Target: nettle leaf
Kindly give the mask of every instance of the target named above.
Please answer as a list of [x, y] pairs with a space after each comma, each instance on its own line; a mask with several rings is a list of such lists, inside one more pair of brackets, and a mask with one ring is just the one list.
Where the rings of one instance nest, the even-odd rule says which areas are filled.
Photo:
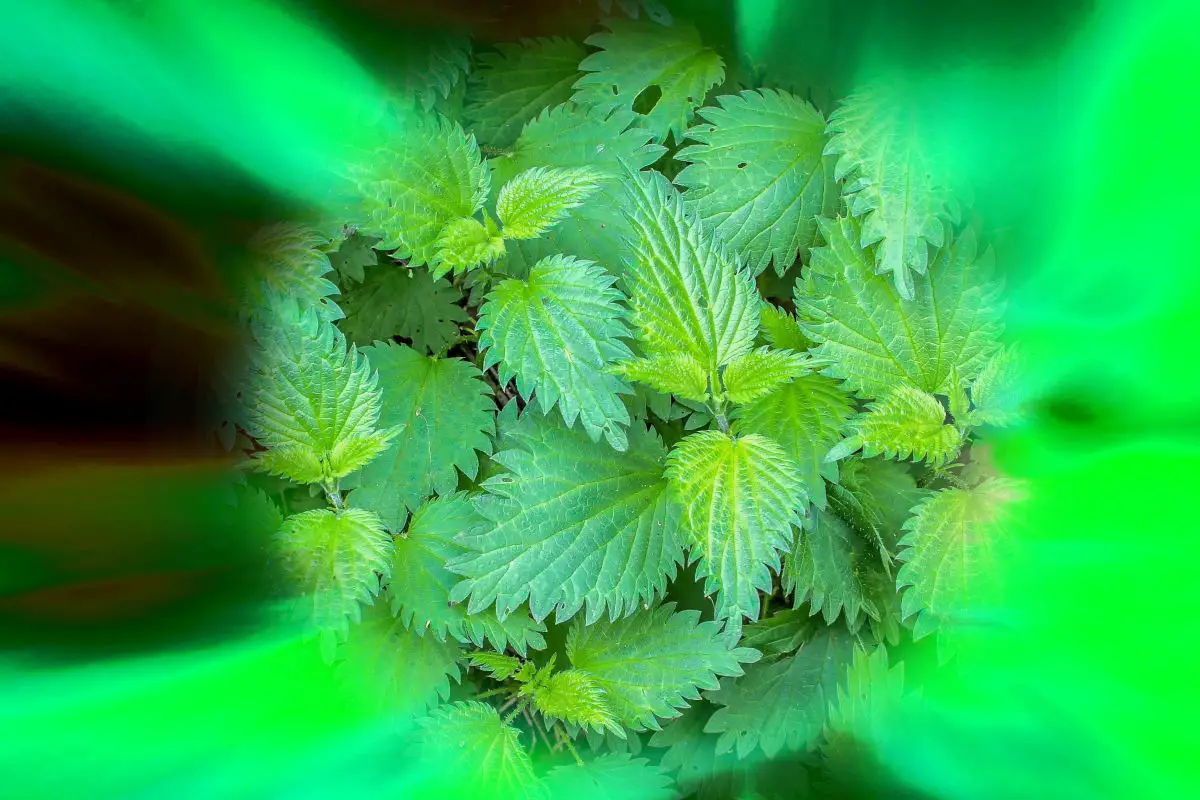
[[386, 71], [383, 77], [385, 84], [399, 100], [413, 102], [426, 111], [432, 110], [439, 102], [448, 98], [459, 80], [469, 71], [471, 44], [467, 37], [438, 31], [412, 27], [389, 32], [393, 44], [389, 51], [397, 60], [394, 67]]
[[908, 384], [901, 384], [881, 400], [868, 404], [866, 412], [857, 416], [849, 425], [849, 436], [830, 450], [825, 459], [832, 461], [844, 458], [860, 449], [865, 458], [881, 454], [886, 458], [925, 461], [936, 467], [955, 459], [962, 443], [962, 435], [956, 427], [946, 423], [946, 411], [937, 398]]
[[912, 636], [918, 639], [935, 630], [940, 632], [939, 651], [983, 619], [988, 611], [988, 596], [994, 588], [993, 548], [998, 538], [1003, 536], [1010, 505], [1022, 495], [1019, 485], [1005, 478], [991, 478], [972, 489], [946, 488], [929, 496], [914, 511], [914, 516], [906, 523], [898, 557], [904, 562], [897, 574], [897, 587], [905, 590], [901, 598], [901, 613], [906, 618], [916, 615]]
[[531, 239], [541, 236], [565, 217], [568, 211], [578, 207], [599, 188], [601, 174], [589, 168], [557, 168], [535, 167], [519, 173], [502, 186], [496, 201], [497, 215], [503, 227], [504, 237], [514, 239]]
[[349, 288], [342, 303], [347, 315], [338, 325], [346, 337], [359, 346], [368, 346], [376, 341], [388, 341], [395, 335], [411, 339], [413, 348], [428, 354], [442, 353], [457, 340], [459, 333], [458, 323], [465, 323], [470, 319], [459, 305], [460, 295], [447, 281], [434, 279], [425, 269], [407, 269], [395, 264], [384, 264], [371, 269], [360, 286]]
[[709, 389], [709, 376], [703, 365], [687, 353], [661, 354], [651, 358], [641, 358], [616, 364], [614, 372], [632, 381], [643, 383], [664, 395], [671, 394], [702, 403], [707, 400]]
[[548, 799], [545, 788], [535, 773], [528, 753], [520, 742], [520, 731], [504, 722], [493, 707], [476, 700], [441, 706], [417, 723], [420, 729], [414, 763], [418, 765], [418, 787], [404, 787], [421, 797], [522, 798]]
[[966, 421], [972, 425], [985, 425], [1006, 426], [1018, 423], [1024, 417], [1023, 398], [1019, 389], [1019, 360], [1014, 349], [1004, 348], [996, 353], [983, 367], [971, 387], [971, 400], [974, 407], [968, 414]]
[[734, 358], [724, 369], [721, 378], [726, 398], [735, 403], [746, 404], [770, 393], [782, 385], [808, 372], [810, 368], [805, 358], [794, 352], [763, 347]]
[[681, 353], [692, 357], [714, 376], [720, 367], [751, 351], [758, 328], [759, 298], [752, 279], [729, 249], [706, 234], [695, 215], [685, 210], [679, 194], [660, 174], [639, 173], [628, 181], [628, 215], [633, 227], [632, 254], [622, 278], [629, 297], [632, 323], [641, 353], [650, 358]]
[[747, 668], [743, 678], [722, 681], [720, 690], [706, 694], [707, 699], [720, 706], [704, 727], [705, 732], [720, 734], [716, 746], [719, 753], [736, 749], [738, 758], [746, 758], [757, 746], [770, 758], [784, 749], [797, 750], [815, 745], [825, 722], [828, 702], [835, 698], [838, 682], [852, 659], [853, 646], [849, 633], [839, 628], [823, 628], [794, 654], [771, 662], [764, 661]]
[[605, 692], [588, 673], [577, 670], [568, 670], [552, 674], [543, 681], [535, 681], [529, 685], [529, 693], [534, 707], [545, 716], [564, 721], [570, 725], [585, 728], [589, 727], [598, 731], [608, 730], [623, 738], [624, 733], [613, 717], [605, 698]]
[[672, 800], [676, 795], [670, 778], [660, 767], [653, 765], [646, 759], [636, 759], [625, 753], [608, 753], [580, 763], [556, 767], [547, 774], [545, 783], [552, 800], [611, 800], [616, 797], [625, 800]]
[[863, 221], [855, 242], [864, 248], [878, 243], [873, 256], [874, 271], [890, 276], [899, 295], [906, 300], [914, 297], [914, 276], [925, 273], [929, 260], [929, 246], [942, 247], [947, 233], [942, 217], [950, 215], [950, 193], [938, 175], [942, 169], [929, 154], [929, 130], [924, 130], [915, 108], [895, 86], [875, 85], [847, 97], [829, 118], [830, 137], [825, 153], [839, 156], [835, 172], [836, 180], [847, 179], [846, 193], [851, 214]]
[[391, 569], [392, 541], [377, 516], [369, 511], [353, 508], [337, 512], [327, 509], [315, 509], [290, 516], [284, 522], [276, 538], [282, 561], [288, 574], [307, 595], [306, 604], [311, 604], [311, 613], [306, 612], [317, 629], [345, 635], [349, 629], [349, 623], [361, 621], [361, 607], [371, 605], [380, 589], [380, 574], [386, 579]]
[[294, 298], [301, 309], [313, 308], [320, 321], [334, 321], [342, 318], [342, 312], [331, 297], [338, 294], [338, 287], [326, 277], [333, 269], [329, 256], [323, 248], [328, 239], [317, 231], [301, 224], [286, 222], [267, 226], [259, 230], [246, 244], [251, 258], [251, 268], [244, 284], [241, 297], [245, 307], [255, 318], [271, 311], [273, 298]]
[[653, 22], [613, 18], [603, 22], [608, 31], [593, 34], [584, 43], [601, 49], [583, 60], [578, 67], [588, 74], [578, 80], [572, 100], [578, 104], [608, 110], [618, 109], [638, 112], [640, 124], [652, 132], [656, 142], [662, 142], [671, 133], [677, 142], [682, 141], [692, 114], [702, 103], [708, 91], [724, 78], [724, 63], [716, 52], [702, 44], [697, 29], [679, 21], [668, 28]]
[[373, 246], [377, 240], [361, 234], [355, 233], [346, 238], [335, 251], [328, 253], [328, 259], [339, 279], [339, 285], [345, 295], [349, 282], [363, 283], [365, 279], [365, 267], [378, 265], [378, 253]]
[[620, 292], [612, 286], [615, 280], [594, 264], [567, 256], [548, 257], [534, 266], [527, 280], [507, 279], [494, 288], [481, 309], [477, 326], [480, 349], [486, 352], [484, 369], [499, 364], [500, 382], [506, 384], [515, 377], [517, 389], [526, 400], [536, 392], [543, 413], [548, 413], [557, 405], [568, 426], [579, 420], [589, 437], [597, 440], [602, 433], [613, 447], [623, 451], [627, 445], [624, 426], [629, 423], [629, 415], [619, 396], [631, 392], [627, 384], [607, 370], [614, 362], [632, 355], [620, 337], [627, 336]]
[[624, 196], [623, 184], [628, 170], [641, 170], [659, 159], [666, 149], [650, 142], [651, 133], [633, 125], [637, 116], [630, 111], [588, 110], [569, 103], [546, 110], [526, 125], [509, 155], [490, 160], [494, 185], [501, 185], [521, 172], [536, 167], [592, 170], [601, 182], [598, 191], [585, 205], [569, 210], [564, 219], [541, 239], [508, 242], [509, 262], [518, 257], [530, 264], [550, 255], [567, 254], [596, 262], [614, 274], [618, 274], [629, 254], [628, 238], [633, 231], [621, 208]]
[[753, 275], [758, 275], [773, 263], [776, 273], [781, 275], [800, 257], [806, 257], [817, 236], [817, 216], [835, 216], [840, 193], [833, 178], [834, 159], [822, 155], [826, 143], [824, 118], [810, 104], [786, 92], [764, 89], [717, 97], [718, 107], [706, 107], [697, 112], [705, 120], [687, 131], [687, 138], [697, 143], [683, 147], [674, 158], [687, 164], [673, 181], [686, 189], [684, 200], [715, 235], [724, 239], [739, 253]]
[[785, 560], [782, 577], [784, 592], [793, 594], [794, 607], [799, 608], [807, 601], [812, 615], [820, 613], [831, 626], [844, 609], [847, 624], [851, 630], [856, 629], [861, 611], [873, 619], [880, 618], [880, 610], [873, 601], [870, 582], [873, 565], [877, 571], [879, 559], [870, 545], [845, 523], [830, 513], [818, 511], [796, 539], [792, 550]]
[[814, 345], [804, 334], [799, 323], [793, 315], [770, 303], [764, 302], [760, 309], [760, 333], [768, 344], [777, 349], [805, 352]]
[[904, 666], [902, 662], [889, 668], [887, 648], [879, 646], [868, 652], [856, 649], [850, 666], [837, 688], [836, 699], [832, 700], [820, 750], [835, 779], [852, 780], [861, 769], [864, 755], [879, 751], [895, 734], [905, 698]]
[[831, 507], [839, 517], [848, 522], [879, 549], [885, 564], [890, 563], [903, 525], [911, 517], [912, 509], [929, 493], [917, 487], [916, 480], [907, 464], [875, 459], [865, 460], [855, 457], [842, 462], [839, 485], [830, 486], [829, 498]]
[[818, 509], [826, 506], [825, 480], [835, 483], [839, 480], [837, 464], [823, 460], [830, 448], [839, 440], [843, 426], [853, 411], [852, 399], [839, 389], [836, 381], [821, 375], [807, 374], [779, 387], [740, 410], [734, 424], [735, 432], [760, 434], [778, 443], [797, 465], [799, 477], [809, 498]]
[[558, 105], [570, 99], [573, 85], [580, 75], [578, 65], [587, 53], [578, 43], [563, 38], [554, 37], [523, 40], [518, 44], [497, 44], [497, 53], [484, 53], [479, 56], [479, 69], [472, 74], [467, 93], [465, 114], [471, 128], [481, 144], [498, 149], [509, 147], [516, 141], [524, 124], [544, 109]]
[[520, 659], [498, 653], [482, 652], [475, 652], [470, 655], [469, 659], [470, 665], [486, 672], [489, 676], [498, 681], [503, 681], [518, 674], [526, 662], [522, 662]]
[[439, 278], [452, 271], [457, 274], [482, 264], [489, 264], [505, 255], [504, 241], [481, 222], [472, 218], [461, 218], [453, 220], [444, 226], [435, 243], [436, 256], [430, 266], [430, 272], [434, 278]]
[[450, 602], [451, 590], [461, 579], [446, 567], [446, 563], [468, 551], [464, 546], [454, 541], [455, 537], [485, 524], [485, 520], [476, 513], [471, 499], [463, 492], [427, 501], [414, 513], [404, 534], [395, 539], [389, 598], [393, 614], [422, 636], [427, 631], [443, 641], [448, 634], [458, 641], [483, 646], [487, 641], [499, 651], [510, 645], [517, 653], [524, 655], [527, 648], [540, 649], [545, 648], [545, 625], [532, 619], [527, 611], [511, 614], [503, 620], [487, 610], [477, 614], [468, 614], [465, 605]]
[[693, 433], [678, 443], [667, 458], [666, 476], [676, 497], [685, 505], [684, 526], [699, 561], [697, 575], [706, 577], [705, 594], [717, 592], [716, 619], [727, 620], [726, 630], [734, 638], [741, 630], [743, 617], [756, 620], [760, 611], [759, 591], [771, 591], [771, 571], [780, 568], [780, 552], [791, 548], [794, 526], [801, 524], [797, 511], [807, 504], [806, 492], [797, 477], [798, 467], [777, 443], [757, 433], [733, 437], [718, 430]]
[[491, 526], [461, 535], [456, 540], [471, 552], [449, 563], [451, 569], [466, 577], [451, 596], [458, 601], [470, 594], [469, 612], [474, 613], [495, 604], [502, 619], [527, 598], [534, 618], [541, 620], [557, 607], [557, 618], [564, 621], [585, 606], [588, 623], [600, 619], [606, 607], [611, 617], [627, 615], [665, 591], [666, 581], [674, 576], [683, 551], [678, 508], [671, 500], [662, 473], [666, 453], [656, 433], [637, 422], [630, 428], [629, 451], [622, 453], [527, 410], [516, 427], [505, 434], [505, 448], [493, 458], [507, 470], [483, 483], [486, 494], [476, 500], [477, 509]]
[[489, 176], [473, 136], [468, 136], [458, 124], [431, 113], [426, 116], [412, 115], [404, 117], [393, 141], [352, 166], [351, 175], [360, 195], [358, 202], [367, 221], [362, 226], [363, 232], [383, 239], [376, 247], [380, 250], [396, 250], [395, 258], [408, 258], [410, 266], [436, 265], [439, 251], [447, 249], [439, 241], [446, 226], [459, 220], [473, 217], [483, 206], [489, 191]]
[[806, 612], [799, 608], [779, 610], [769, 617], [760, 620], [746, 627], [740, 644], [756, 649], [763, 653], [764, 658], [786, 655], [795, 651], [810, 638], [818, 627]]
[[459, 681], [462, 673], [457, 661], [465, 654], [459, 642], [420, 636], [391, 614], [385, 605], [377, 603], [364, 612], [362, 622], [353, 628], [348, 641], [341, 649], [344, 659], [340, 666], [343, 673], [353, 680], [355, 688], [368, 687], [378, 698], [381, 705], [396, 715], [418, 714], [448, 698], [451, 690], [450, 680]]
[[717, 676], [735, 676], [744, 674], [740, 664], [756, 661], [761, 654], [749, 648], [729, 648], [714, 622], [699, 622], [699, 613], [691, 610], [674, 613], [675, 603], [666, 604], [614, 622], [601, 621], [587, 626], [577, 618], [568, 633], [566, 647], [572, 666], [589, 674], [606, 693], [607, 703], [620, 723], [633, 730], [659, 729], [658, 718], [667, 719], [678, 716], [689, 700], [699, 700], [699, 689], [715, 689], [718, 685]]
[[424, 499], [435, 493], [443, 495], [456, 491], [459, 471], [473, 479], [479, 468], [478, 452], [490, 454], [495, 405], [478, 369], [461, 359], [427, 357], [404, 345], [382, 343], [364, 350], [378, 371], [383, 395], [381, 419], [386, 423], [405, 427], [378, 458], [369, 463], [360, 473], [352, 497], [353, 504], [376, 511], [391, 531], [402, 531], [409, 511], [417, 509]]
[[1003, 311], [999, 283], [992, 280], [992, 251], [978, 255], [975, 232], [969, 227], [954, 243], [941, 249], [926, 273], [914, 277], [912, 298], [904, 301], [886, 278], [873, 273], [869, 254], [857, 244], [859, 223], [851, 218], [821, 222], [826, 245], [813, 251], [811, 268], [796, 286], [796, 306], [805, 334], [818, 343], [811, 354], [830, 363], [825, 373], [845, 380], [846, 388], [862, 397], [877, 398], [887, 395], [895, 385], [906, 382], [930, 394], [947, 394], [952, 374], [964, 381], [973, 380], [999, 346]]
[[314, 308], [301, 309], [294, 301], [276, 303], [269, 322], [255, 327], [258, 346], [253, 355], [251, 380], [246, 399], [248, 432], [268, 449], [255, 456], [260, 469], [302, 483], [317, 483], [343, 477], [379, 455], [398, 431], [394, 428], [380, 428], [381, 401], [377, 378], [366, 359], [353, 347], [347, 349], [344, 337], [332, 324], [322, 321]]

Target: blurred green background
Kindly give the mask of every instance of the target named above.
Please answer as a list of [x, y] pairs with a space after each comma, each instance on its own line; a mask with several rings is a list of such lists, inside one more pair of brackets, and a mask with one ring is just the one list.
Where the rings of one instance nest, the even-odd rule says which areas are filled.
[[[838, 2], [833, 0], [666, 3], [737, 52], [736, 67], [806, 94], [822, 109], [868, 78], [899, 71], [919, 78], [944, 127], [955, 166], [975, 189], [977, 210], [995, 234], [1008, 278], [1008, 331], [1029, 356], [1033, 423], [990, 439], [1001, 470], [1031, 483], [1004, 570], [1012, 603], [995, 635], [972, 643], [955, 670], [904, 713], [879, 744], [881, 761], [931, 795], [940, 797], [1177, 798], [1200, 795], [1199, 594], [1194, 557], [1200, 462], [1200, 377], [1195, 330], [1200, 308], [1200, 265], [1195, 238], [1200, 209], [1196, 78], [1200, 73], [1200, 5], [1191, 0], [1063, 2]], [[219, 467], [184, 435], [190, 416], [145, 426], [146, 436], [109, 441], [89, 425], [99, 402], [59, 374], [64, 405], [34, 404], [18, 379], [54, 372], [39, 350], [11, 335], [102, 311], [105, 331], [134, 318], [133, 340], [112, 337], [138, 359], [138, 337], [167, 321], [226, 344], [237, 337], [220, 326], [220, 258], [199, 258], [189, 276], [147, 296], [146, 275], [124, 251], [102, 254], [128, 271], [63, 276], [28, 268], [28, 226], [47, 220], [5, 214], [2, 288], [4, 395], [27, 404], [4, 421], [0, 597], [9, 653], [0, 673], [0, 797], [269, 797], [388, 796], [406, 765], [395, 760], [394, 727], [322, 664], [317, 652], [257, 607], [253, 525], [232, 525]], [[442, 17], [492, 42], [538, 33], [564, 18], [554, 4], [425, 3], [390, 15], [382, 3], [292, 6], [256, 0], [0, 1], [0, 138], [4, 143], [4, 208], [30, 208], [26, 164], [48, 165], [148, 202], [180, 227], [144, 259], [181, 266], [191, 245], [218, 248], [228, 235], [324, 198], [340, 153], [360, 143], [381, 97], [373, 69], [387, 26]], [[108, 583], [96, 590], [28, 598], [64, 576]], [[145, 548], [167, 526], [188, 546], [159, 560]], [[110, 606], [114, 584], [144, 617]]]

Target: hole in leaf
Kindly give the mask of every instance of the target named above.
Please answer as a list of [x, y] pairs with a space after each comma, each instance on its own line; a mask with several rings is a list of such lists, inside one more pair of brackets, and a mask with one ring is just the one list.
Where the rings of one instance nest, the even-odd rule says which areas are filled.
[[617, 85], [612, 85], [612, 92], [614, 96], [619, 95], [619, 90]]
[[738, 169], [742, 169], [746, 168], [747, 164], [747, 162], [740, 162], [737, 166]]
[[657, 84], [652, 84], [638, 94], [633, 103], [633, 111], [642, 115], [647, 115], [651, 113], [663, 95], [661, 89]]

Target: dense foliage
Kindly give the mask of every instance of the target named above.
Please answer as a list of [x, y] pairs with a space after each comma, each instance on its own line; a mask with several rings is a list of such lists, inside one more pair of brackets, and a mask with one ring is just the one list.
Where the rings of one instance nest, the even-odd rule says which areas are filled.
[[[394, 137], [351, 166], [342, 217], [276, 225], [257, 237], [258, 268], [245, 296], [254, 349], [230, 426], [252, 461], [243, 503], [279, 508], [278, 559], [335, 666], [376, 689], [417, 755], [411, 793], [467, 797], [792, 796], [803, 787], [800, 764], [819, 784], [905, 690], [904, 657], [933, 642], [944, 661], [994, 590], [989, 565], [1018, 487], [989, 470], [978, 432], [1019, 419], [1014, 352], [1002, 342], [1002, 287], [979, 224], [959, 205], [898, 86], [874, 84], [822, 111], [785, 88], [745, 86], [687, 22], [646, 14], [610, 19], [585, 42], [542, 38], [471, 52], [469, 42], [447, 38], [396, 84]], [[779, 759], [791, 759], [786, 777], [771, 776]]]

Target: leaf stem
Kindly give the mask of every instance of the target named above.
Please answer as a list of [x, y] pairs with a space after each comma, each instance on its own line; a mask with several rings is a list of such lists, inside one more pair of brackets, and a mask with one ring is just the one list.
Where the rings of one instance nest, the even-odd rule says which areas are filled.
[[522, 712], [524, 711], [529, 702], [528, 698], [521, 698], [514, 709], [507, 714], [503, 719], [503, 723], [506, 725], [510, 724], [512, 720]]

